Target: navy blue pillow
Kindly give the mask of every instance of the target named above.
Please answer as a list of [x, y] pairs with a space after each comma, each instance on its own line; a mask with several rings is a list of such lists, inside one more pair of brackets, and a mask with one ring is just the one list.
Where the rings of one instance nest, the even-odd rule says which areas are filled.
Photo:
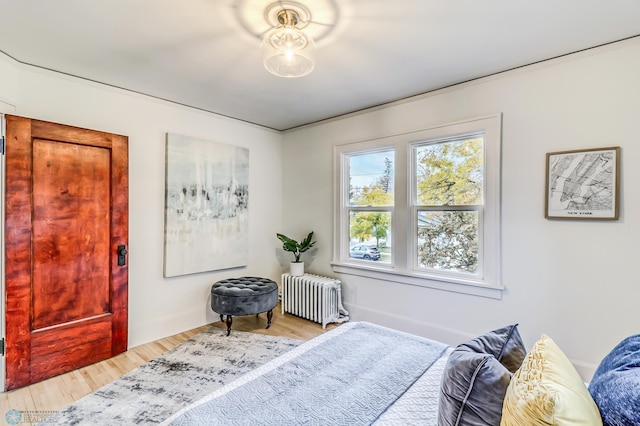
[[438, 426], [495, 426], [500, 424], [503, 401], [513, 373], [520, 367], [526, 355], [526, 349], [517, 328], [517, 324], [513, 324], [477, 337], [458, 346], [448, 358], [442, 378], [440, 393], [438, 416]]
[[640, 334], [628, 337], [621, 342], [604, 358], [595, 372], [589, 386], [589, 390], [599, 409], [605, 425], [616, 426], [635, 426], [640, 425]]

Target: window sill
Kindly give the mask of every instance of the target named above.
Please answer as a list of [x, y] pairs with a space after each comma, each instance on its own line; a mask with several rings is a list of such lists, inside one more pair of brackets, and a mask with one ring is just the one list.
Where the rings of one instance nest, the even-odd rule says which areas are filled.
[[353, 263], [342, 263], [332, 262], [332, 267], [334, 272], [397, 283], [422, 287], [495, 299], [501, 299], [504, 288], [491, 286], [485, 283], [478, 281], [448, 277], [436, 276], [424, 274], [413, 274], [398, 272], [390, 268], [378, 267]]

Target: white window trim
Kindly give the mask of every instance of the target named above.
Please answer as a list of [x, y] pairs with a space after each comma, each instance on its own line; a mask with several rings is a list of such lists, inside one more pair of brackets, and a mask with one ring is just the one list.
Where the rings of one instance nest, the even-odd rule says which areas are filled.
[[[500, 179], [501, 159], [501, 113], [432, 127], [426, 129], [367, 140], [334, 145], [334, 245], [332, 265], [334, 272], [354, 275], [394, 282], [498, 299], [502, 298], [501, 261], [501, 183]], [[434, 274], [416, 267], [415, 250], [409, 243], [413, 240], [412, 234], [415, 227], [415, 208], [412, 198], [413, 183], [409, 177], [405, 179], [396, 172], [394, 194], [395, 199], [392, 218], [393, 254], [392, 264], [373, 263], [349, 258], [348, 239], [342, 238], [348, 231], [349, 221], [345, 214], [348, 203], [348, 156], [362, 152], [370, 152], [374, 150], [395, 149], [394, 167], [395, 171], [412, 169], [412, 146], [428, 140], [449, 139], [458, 135], [467, 135], [473, 133], [483, 133], [485, 138], [485, 213], [483, 219], [483, 227], [480, 231], [483, 244], [480, 269], [483, 274], [479, 277], [469, 276], [465, 274], [440, 272]]]

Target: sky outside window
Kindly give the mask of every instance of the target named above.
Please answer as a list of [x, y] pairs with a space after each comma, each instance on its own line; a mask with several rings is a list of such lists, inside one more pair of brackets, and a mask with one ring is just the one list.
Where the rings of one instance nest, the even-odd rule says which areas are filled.
[[[349, 172], [350, 182], [349, 205], [387, 205], [392, 204], [393, 184], [393, 171], [394, 152], [391, 150], [349, 156]], [[386, 201], [382, 201], [379, 196], [378, 198], [367, 192], [374, 189], [388, 194]]]

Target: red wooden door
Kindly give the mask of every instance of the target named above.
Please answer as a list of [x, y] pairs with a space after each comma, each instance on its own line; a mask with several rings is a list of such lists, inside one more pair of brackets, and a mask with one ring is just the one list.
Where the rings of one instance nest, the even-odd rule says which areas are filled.
[[118, 264], [117, 246], [126, 246], [128, 238], [128, 138], [123, 136], [13, 116], [6, 116], [5, 274], [6, 292], [6, 390], [24, 386], [110, 357], [126, 350], [128, 337], [128, 267]]

